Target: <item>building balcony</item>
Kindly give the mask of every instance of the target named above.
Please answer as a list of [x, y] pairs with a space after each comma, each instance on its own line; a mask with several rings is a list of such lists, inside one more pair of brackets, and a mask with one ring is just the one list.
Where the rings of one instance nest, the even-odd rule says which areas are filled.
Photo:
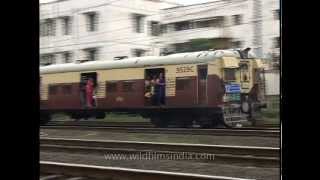
[[182, 43], [188, 41], [192, 39], [205, 38], [231, 38], [231, 36], [226, 29], [221, 28], [217, 28], [210, 27], [206, 28], [202, 28], [190, 29], [178, 31], [174, 31], [163, 34], [162, 37], [163, 42], [170, 43], [168, 44], [175, 43]]

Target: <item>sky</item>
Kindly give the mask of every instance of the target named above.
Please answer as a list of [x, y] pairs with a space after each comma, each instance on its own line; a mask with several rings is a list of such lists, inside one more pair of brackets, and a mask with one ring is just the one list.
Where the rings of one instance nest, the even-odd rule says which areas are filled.
[[[188, 5], [192, 4], [201, 3], [212, 1], [215, 1], [213, 0], [172, 0], [170, 1], [174, 1], [181, 4]], [[56, 0], [39, 0], [41, 3], [54, 1]]]

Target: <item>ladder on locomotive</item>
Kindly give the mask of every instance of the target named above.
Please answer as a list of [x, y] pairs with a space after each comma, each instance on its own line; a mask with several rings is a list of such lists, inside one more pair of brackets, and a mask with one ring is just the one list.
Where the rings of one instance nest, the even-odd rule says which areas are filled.
[[234, 126], [238, 124], [245, 123], [243, 122], [248, 122], [248, 115], [243, 113], [242, 113], [241, 109], [241, 105], [235, 104], [233, 105], [224, 107], [223, 109], [224, 113], [224, 119], [225, 123], [233, 127]]

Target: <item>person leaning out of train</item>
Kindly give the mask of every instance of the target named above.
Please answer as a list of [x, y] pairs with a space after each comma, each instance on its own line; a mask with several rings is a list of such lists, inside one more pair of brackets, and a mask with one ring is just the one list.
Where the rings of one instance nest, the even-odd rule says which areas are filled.
[[90, 77], [87, 81], [86, 88], [86, 98], [87, 106], [88, 108], [92, 108], [93, 106], [94, 87], [93, 79], [91, 78]]
[[158, 91], [157, 96], [157, 104], [160, 105], [164, 105], [165, 103], [165, 81], [163, 73], [160, 73], [158, 78], [156, 80], [156, 86]]
[[151, 99], [152, 105], [157, 105], [157, 97], [158, 93], [156, 87], [156, 83], [157, 77], [158, 76], [154, 75], [151, 80]]
[[152, 79], [148, 77], [145, 81], [145, 95], [143, 95], [147, 98], [151, 98], [152, 95], [151, 90], [151, 80], [149, 79]]

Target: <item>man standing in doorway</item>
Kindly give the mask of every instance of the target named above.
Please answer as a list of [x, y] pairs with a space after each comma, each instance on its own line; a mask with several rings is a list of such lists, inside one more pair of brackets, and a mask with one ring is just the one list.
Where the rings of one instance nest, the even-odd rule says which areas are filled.
[[158, 87], [158, 94], [157, 98], [158, 97], [157, 101], [158, 105], [164, 105], [165, 103], [165, 80], [162, 72], [161, 74], [160, 72], [159, 77], [156, 82], [156, 83]]

